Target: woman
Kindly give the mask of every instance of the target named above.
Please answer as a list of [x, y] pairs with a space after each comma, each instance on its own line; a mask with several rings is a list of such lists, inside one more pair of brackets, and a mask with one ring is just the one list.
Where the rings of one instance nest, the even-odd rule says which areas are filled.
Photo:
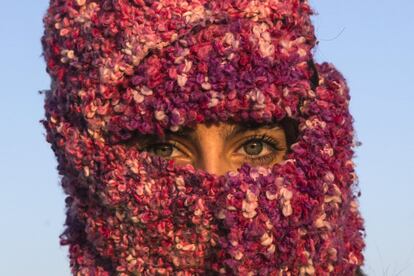
[[45, 19], [45, 33], [42, 40], [49, 73], [52, 78], [52, 89], [47, 95], [45, 104], [47, 137], [57, 157], [64, 190], [67, 194], [67, 227], [62, 237], [62, 244], [69, 245], [72, 272], [76, 275], [188, 275], [197, 274], [252, 275], [356, 275], [363, 262], [364, 230], [354, 191], [356, 179], [352, 157], [353, 136], [352, 119], [348, 109], [349, 95], [345, 80], [330, 64], [314, 64], [311, 52], [316, 43], [307, 0], [271, 1], [157, 1], [123, 0], [94, 2], [82, 0], [52, 1]]

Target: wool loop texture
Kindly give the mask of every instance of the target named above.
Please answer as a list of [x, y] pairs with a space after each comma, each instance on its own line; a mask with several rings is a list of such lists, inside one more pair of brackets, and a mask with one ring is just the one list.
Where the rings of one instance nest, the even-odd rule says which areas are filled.
[[[60, 243], [69, 247], [70, 267], [74, 275], [353, 275], [363, 263], [364, 223], [358, 208], [357, 178], [353, 161], [354, 134], [353, 119], [349, 111], [349, 90], [345, 80], [331, 63], [314, 63], [312, 51], [317, 43], [311, 19], [312, 11], [307, 0], [192, 0], [51, 0], [44, 20], [43, 51], [52, 84], [46, 95], [44, 124], [47, 139], [56, 155], [62, 187], [66, 195], [67, 216]], [[163, 135], [206, 122], [260, 123], [280, 122], [288, 119], [298, 123], [298, 135], [284, 161], [268, 168], [246, 164], [237, 170], [218, 176], [190, 166], [177, 166], [174, 162], [125, 145], [137, 134]]]

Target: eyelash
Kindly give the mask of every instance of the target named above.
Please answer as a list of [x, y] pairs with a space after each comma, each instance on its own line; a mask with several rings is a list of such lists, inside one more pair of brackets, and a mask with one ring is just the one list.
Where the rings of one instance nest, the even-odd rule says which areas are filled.
[[271, 162], [276, 157], [277, 153], [281, 150], [278, 142], [269, 136], [265, 135], [255, 135], [250, 137], [244, 141], [241, 147], [248, 143], [255, 141], [258, 141], [263, 142], [268, 145], [272, 148], [274, 149], [274, 151], [266, 155], [257, 157], [251, 157], [247, 155], [246, 155], [245, 159], [246, 159], [253, 163], [258, 163], [265, 164]]

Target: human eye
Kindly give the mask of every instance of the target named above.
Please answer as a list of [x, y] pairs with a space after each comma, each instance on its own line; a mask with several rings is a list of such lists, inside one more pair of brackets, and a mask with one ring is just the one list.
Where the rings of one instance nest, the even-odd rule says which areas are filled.
[[159, 156], [165, 158], [174, 158], [178, 156], [182, 155], [181, 151], [178, 146], [176, 142], [172, 141], [168, 141], [170, 142], [156, 142], [147, 144], [141, 147], [141, 151], [146, 151], [154, 155]]
[[285, 151], [280, 142], [273, 138], [269, 136], [264, 134], [265, 135], [257, 135], [251, 136], [244, 140], [239, 148], [238, 147], [237, 153], [243, 156], [245, 161], [258, 165], [267, 165], [274, 162], [282, 159], [284, 155]]

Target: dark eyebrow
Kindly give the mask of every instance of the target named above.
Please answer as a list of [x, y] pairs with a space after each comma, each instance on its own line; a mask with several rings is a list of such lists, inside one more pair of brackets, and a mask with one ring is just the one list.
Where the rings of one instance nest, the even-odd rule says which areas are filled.
[[182, 127], [181, 129], [175, 132], [168, 130], [166, 132], [167, 136], [177, 136], [183, 138], [190, 138], [191, 140], [195, 140], [196, 138], [195, 134], [195, 130], [193, 128], [187, 127]]
[[272, 129], [276, 127], [280, 127], [281, 126], [277, 123], [264, 123], [266, 124], [260, 123], [247, 123], [243, 124], [237, 124], [233, 125], [225, 130], [222, 136], [223, 139], [228, 139], [233, 137], [241, 133], [249, 131], [255, 131], [255, 130], [263, 128], [268, 129]]
[[[221, 135], [222, 139], [228, 139], [233, 137], [241, 133], [248, 131], [254, 131], [260, 128], [271, 129], [276, 127], [280, 127], [280, 124], [276, 123], [245, 123], [241, 124], [233, 124], [225, 128]], [[167, 136], [176, 136], [185, 139], [189, 139], [193, 141], [197, 140], [194, 128], [185, 127], [176, 132], [167, 131]]]

